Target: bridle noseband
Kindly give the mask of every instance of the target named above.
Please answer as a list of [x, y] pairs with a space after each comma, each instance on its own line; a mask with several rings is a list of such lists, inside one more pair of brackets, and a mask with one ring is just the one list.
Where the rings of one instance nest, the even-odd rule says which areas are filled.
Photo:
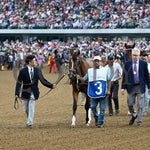
[[72, 83], [76, 78], [76, 76], [78, 73], [81, 77], [82, 76], [80, 68], [80, 59], [82, 59], [78, 56], [75, 57], [75, 55], [71, 58], [72, 66], [70, 70], [69, 68], [69, 72], [68, 76]]

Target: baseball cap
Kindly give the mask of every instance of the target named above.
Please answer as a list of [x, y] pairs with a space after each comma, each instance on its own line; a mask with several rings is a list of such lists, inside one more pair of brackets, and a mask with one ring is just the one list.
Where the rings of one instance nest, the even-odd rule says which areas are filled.
[[101, 61], [101, 57], [99, 56], [94, 56], [93, 60], [97, 60]]

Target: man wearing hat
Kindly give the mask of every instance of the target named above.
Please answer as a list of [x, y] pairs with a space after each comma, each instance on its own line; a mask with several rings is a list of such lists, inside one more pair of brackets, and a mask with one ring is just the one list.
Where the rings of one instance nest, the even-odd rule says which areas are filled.
[[[101, 61], [101, 57], [99, 56], [95, 56], [93, 60], [93, 68], [88, 69], [88, 71], [86, 75], [83, 78], [78, 75], [77, 74], [77, 79], [86, 80], [88, 80], [88, 95], [91, 99], [91, 107], [93, 114], [93, 116], [95, 120], [95, 125], [99, 127], [99, 128], [103, 127], [104, 121], [105, 111], [105, 107], [107, 99], [107, 95], [111, 94], [110, 93], [110, 75], [108, 67], [104, 67], [100, 66]], [[99, 113], [100, 111], [99, 115], [97, 111], [97, 106], [99, 102]]]
[[108, 58], [108, 63], [107, 67], [110, 69], [111, 79], [110, 77], [111, 81], [111, 86], [110, 95], [108, 97], [108, 101], [109, 115], [112, 116], [113, 114], [112, 101], [112, 97], [115, 105], [115, 113], [118, 114], [119, 112], [119, 102], [118, 98], [119, 82], [120, 77], [121, 79], [122, 73], [122, 69], [119, 63], [117, 61], [115, 64], [114, 60], [114, 56], [113, 55], [109, 55]]

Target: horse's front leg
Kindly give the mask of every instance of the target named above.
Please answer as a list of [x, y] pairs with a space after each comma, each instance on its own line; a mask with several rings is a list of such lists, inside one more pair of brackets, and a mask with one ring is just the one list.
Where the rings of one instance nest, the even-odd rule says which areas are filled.
[[89, 126], [91, 121], [91, 112], [90, 103], [90, 99], [87, 95], [86, 98], [86, 102], [85, 106], [86, 114], [86, 125]]
[[76, 114], [77, 107], [78, 97], [79, 92], [75, 91], [77, 92], [73, 91], [73, 113], [72, 122], [72, 126], [75, 126], [76, 118], [75, 114]]

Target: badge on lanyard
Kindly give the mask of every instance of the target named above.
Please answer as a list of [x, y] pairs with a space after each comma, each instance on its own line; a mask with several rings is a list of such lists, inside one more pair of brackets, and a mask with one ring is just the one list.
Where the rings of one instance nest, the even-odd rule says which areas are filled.
[[133, 70], [133, 73], [135, 76], [137, 72]]

